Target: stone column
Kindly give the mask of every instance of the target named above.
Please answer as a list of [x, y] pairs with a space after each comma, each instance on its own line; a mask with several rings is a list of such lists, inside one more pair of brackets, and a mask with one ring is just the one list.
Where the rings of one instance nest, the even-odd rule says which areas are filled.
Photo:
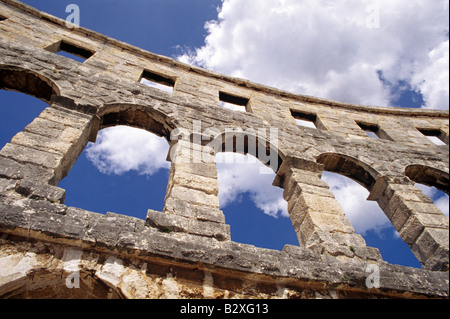
[[[62, 178], [66, 176], [87, 143], [91, 129], [93, 116], [66, 109], [54, 102], [51, 107], [47, 108], [22, 131], [15, 135], [11, 141], [0, 152], [0, 176], [14, 181], [14, 188], [23, 195], [29, 196], [40, 197], [39, 193], [44, 189], [46, 194], [53, 193], [53, 197], [48, 200], [63, 202], [64, 191], [55, 187]], [[49, 187], [55, 188], [51, 191]]]
[[217, 172], [214, 153], [211, 148], [180, 140], [173, 144], [169, 152], [169, 158], [172, 162], [163, 213], [149, 211], [147, 221], [152, 225], [167, 231], [178, 231], [208, 237], [213, 237], [221, 241], [230, 240], [230, 226], [225, 224], [225, 217], [219, 206]]
[[346, 217], [341, 206], [329, 189], [329, 185], [321, 179], [321, 171], [315, 163], [304, 165], [306, 163], [290, 165], [284, 161], [278, 174], [283, 176], [284, 197], [288, 202], [288, 211], [299, 240], [300, 246], [311, 249], [317, 253], [335, 256], [342, 260], [349, 258], [358, 257], [364, 260], [381, 260], [381, 256], [377, 248], [367, 247], [364, 239], [356, 233], [350, 222]]
[[377, 201], [398, 232], [401, 238], [410, 246], [412, 251], [425, 268], [433, 270], [441, 270], [448, 271], [449, 255], [449, 220], [434, 204], [432, 200], [419, 189], [415, 187], [413, 182], [404, 177], [398, 178], [391, 178], [383, 177], [378, 179], [369, 198]]

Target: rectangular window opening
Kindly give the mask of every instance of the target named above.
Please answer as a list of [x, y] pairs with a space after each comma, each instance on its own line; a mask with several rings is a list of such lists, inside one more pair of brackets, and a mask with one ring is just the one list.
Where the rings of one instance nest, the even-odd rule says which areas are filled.
[[175, 80], [171, 78], [145, 70], [144, 70], [141, 76], [140, 83], [169, 93], [173, 93], [174, 88], [175, 84]]
[[366, 124], [357, 122], [357, 125], [366, 133], [368, 137], [372, 138], [376, 138], [376, 139], [380, 138], [380, 130], [377, 124]]
[[438, 129], [417, 129], [433, 143], [438, 146], [447, 145], [442, 139], [443, 135], [441, 131]]
[[313, 113], [307, 113], [299, 111], [293, 110], [291, 110], [291, 113], [294, 118], [299, 126], [313, 128], [317, 129], [316, 123], [317, 117], [317, 115]]
[[65, 57], [76, 61], [82, 63], [94, 55], [94, 52], [69, 43], [63, 40], [57, 43], [46, 48], [46, 50]]
[[247, 110], [247, 106], [249, 102], [249, 99], [237, 96], [222, 92], [219, 92], [220, 107], [228, 109], [235, 111], [246, 112]]

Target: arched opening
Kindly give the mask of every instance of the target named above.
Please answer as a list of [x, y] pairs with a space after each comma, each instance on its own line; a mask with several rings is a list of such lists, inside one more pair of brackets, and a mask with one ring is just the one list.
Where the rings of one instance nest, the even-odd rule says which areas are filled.
[[283, 197], [283, 189], [272, 185], [284, 156], [273, 142], [277, 139], [273, 132], [246, 132], [238, 130], [232, 131], [231, 130], [217, 136], [209, 145], [215, 149], [218, 174], [220, 208], [224, 212], [226, 222], [231, 228], [231, 239], [237, 242], [253, 245], [264, 248], [281, 250], [287, 244], [299, 246], [298, 240], [287, 210], [287, 203]]
[[325, 171], [322, 175], [322, 179], [329, 184], [331, 190], [334, 194], [336, 199], [341, 205], [348, 219], [352, 224], [356, 233], [362, 236], [368, 246], [378, 248], [384, 260], [390, 263], [419, 268], [421, 265], [408, 246], [400, 237], [398, 233], [377, 203], [367, 199], [375, 184], [377, 173], [366, 164], [359, 160], [349, 156], [333, 153], [328, 153], [322, 155], [317, 158], [317, 162], [324, 165]]
[[237, 128], [227, 130], [214, 136], [216, 131], [212, 130], [213, 139], [207, 144], [214, 149], [216, 154], [223, 152], [237, 153], [244, 155], [250, 154], [261, 163], [276, 173], [279, 169], [285, 157], [283, 153], [279, 150], [277, 142], [278, 134], [276, 130], [269, 130], [261, 129], [257, 131], [252, 129], [244, 130]]
[[370, 193], [366, 188], [352, 179], [338, 173], [324, 172], [321, 178], [330, 185], [330, 189], [333, 193], [337, 201], [341, 204], [346, 216], [354, 228], [356, 233], [362, 236], [368, 246], [378, 248], [384, 260], [390, 263], [419, 268], [421, 265], [408, 246], [400, 237], [398, 233], [377, 202], [367, 200]]
[[427, 166], [421, 165], [411, 165], [405, 168], [405, 175], [409, 177], [412, 181], [432, 187], [434, 187], [439, 190], [446, 193], [448, 196], [449, 192], [449, 173], [447, 173], [438, 169]]
[[438, 169], [422, 165], [411, 165], [405, 168], [405, 175], [415, 182], [415, 186], [422, 190], [424, 194], [431, 198], [435, 205], [447, 216], [449, 216], [449, 174]]
[[162, 212], [169, 173], [170, 163], [166, 161], [169, 146], [166, 140], [144, 130], [125, 126], [117, 126], [104, 129], [98, 132], [96, 144], [90, 141], [65, 179], [58, 185], [66, 190], [66, 205], [77, 207], [100, 213], [111, 212], [144, 219], [149, 208]]
[[10, 91], [0, 90], [0, 150], [7, 143], [9, 143], [16, 134], [24, 130], [26, 126], [32, 122], [48, 105], [48, 104], [32, 96], [16, 92]]
[[23, 131], [26, 126], [30, 123], [47, 107], [51, 99], [52, 95], [59, 95], [59, 90], [56, 85], [44, 77], [36, 73], [18, 68], [1, 66], [0, 69], [0, 149], [7, 143], [19, 132]]
[[114, 126], [123, 125], [143, 129], [159, 136], [164, 137], [169, 141], [171, 132], [176, 126], [170, 121], [168, 121], [168, 117], [164, 114], [152, 108], [146, 108], [138, 105], [128, 104], [114, 104], [112, 105], [107, 105], [103, 107], [98, 111], [97, 116], [101, 119], [99, 128], [101, 129]]
[[224, 212], [226, 222], [231, 228], [231, 239], [237, 242], [254, 245], [258, 247], [280, 250], [287, 244], [299, 246], [298, 240], [287, 210], [287, 203], [283, 197], [283, 189], [273, 186], [272, 183], [276, 175], [271, 169], [260, 162], [252, 155], [226, 152], [217, 154], [216, 158], [218, 173], [220, 209]]
[[171, 127], [165, 120], [164, 115], [151, 110], [146, 110], [142, 107], [133, 105], [112, 105], [102, 108], [98, 113], [100, 121], [96, 142], [89, 142], [66, 178], [61, 181], [59, 186], [66, 189], [66, 205], [73, 206], [101, 213], [111, 212], [139, 218], [145, 219], [148, 208], [162, 212], [169, 175], [170, 162], [166, 160], [169, 149], [169, 145], [166, 138], [170, 133]]
[[376, 172], [367, 165], [357, 159], [353, 158], [349, 156], [340, 154], [332, 153], [326, 153], [321, 155], [317, 158], [317, 162], [324, 165], [324, 170], [331, 172], [335, 172], [350, 178], [359, 183], [363, 186], [370, 191], [375, 184], [376, 178]]
[[46, 103], [50, 103], [52, 96], [61, 94], [58, 87], [52, 82], [40, 74], [27, 70], [20, 69], [16, 67], [1, 66], [0, 69], [0, 89], [10, 90], [28, 94], [33, 96], [46, 102]]

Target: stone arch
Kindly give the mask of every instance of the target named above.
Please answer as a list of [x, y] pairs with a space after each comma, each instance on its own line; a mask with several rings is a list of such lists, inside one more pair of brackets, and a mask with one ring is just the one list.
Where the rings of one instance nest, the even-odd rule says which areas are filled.
[[60, 95], [60, 90], [56, 83], [45, 76], [36, 72], [13, 66], [4, 66], [0, 66], [0, 89], [11, 90], [31, 95], [48, 103], [50, 103], [53, 95]]
[[34, 180], [54, 185], [67, 173], [74, 161], [83, 142], [86, 131], [90, 126], [90, 116], [67, 109], [57, 101], [61, 93], [60, 87], [50, 77], [35, 71], [8, 65], [0, 65], [0, 89], [18, 92], [34, 97], [44, 102], [48, 105], [33, 121], [26, 126], [24, 131], [18, 133], [13, 138], [2, 150], [2, 156], [23, 164], [31, 165], [38, 168], [39, 174], [33, 170], [22, 176]]
[[418, 164], [413, 164], [405, 167], [405, 175], [413, 181], [419, 183], [424, 184], [428, 186], [433, 186], [440, 190], [444, 192], [448, 195], [449, 193], [449, 173], [439, 169], [429, 166]]
[[[194, 122], [191, 130], [184, 128], [174, 131], [171, 137], [171, 148], [168, 159], [172, 162], [164, 210], [164, 217], [155, 212], [149, 212], [147, 219], [149, 223], [160, 228], [164, 225], [172, 230], [184, 232], [207, 237], [213, 237], [221, 241], [230, 240], [230, 227], [225, 222], [225, 218], [219, 206], [218, 193], [219, 189], [215, 154], [222, 152], [230, 152], [253, 155], [264, 164], [277, 173], [284, 155], [279, 151], [275, 141], [264, 136], [234, 128], [221, 130], [214, 128], [201, 129], [200, 124]], [[187, 218], [194, 218], [189, 223], [188, 227], [183, 226]], [[263, 150], [271, 150], [271, 154], [261, 154]]]
[[[220, 207], [225, 213], [227, 223], [230, 227], [231, 234], [236, 234], [232, 239], [241, 243], [254, 245], [258, 247], [268, 247], [263, 238], [275, 238], [274, 229], [281, 230], [284, 236], [278, 236], [278, 240], [273, 240], [275, 244], [269, 248], [281, 250], [285, 244], [298, 246], [299, 244], [292, 222], [289, 218], [272, 218], [276, 216], [289, 217], [284, 215], [287, 208], [287, 202], [283, 197], [283, 186], [275, 182], [277, 175], [286, 156], [283, 151], [279, 148], [277, 138], [270, 130], [243, 130], [239, 128], [229, 128], [215, 135], [207, 145], [211, 148], [211, 152], [217, 172], [218, 181], [220, 181], [220, 173], [224, 174], [222, 170], [238, 171], [242, 169], [247, 173], [251, 180], [257, 181], [264, 190], [252, 188], [239, 188], [240, 183], [245, 180], [236, 179], [240, 182], [231, 182], [240, 190], [238, 197], [241, 200], [231, 202], [226, 207], [221, 200]], [[234, 214], [231, 208], [238, 202], [239, 207], [245, 207], [245, 214]], [[268, 209], [264, 198], [271, 198], [273, 205]], [[243, 233], [244, 228], [246, 235], [239, 238], [238, 233]], [[257, 231], [253, 225], [258, 225]], [[217, 155], [226, 155], [223, 158]], [[220, 184], [219, 189], [224, 185]]]
[[143, 105], [127, 104], [110, 104], [102, 106], [97, 113], [99, 124], [96, 129], [100, 129], [120, 125], [129, 126], [146, 130], [159, 136], [165, 137], [169, 142], [172, 130], [177, 127], [176, 122], [173, 118], [154, 108], [142, 106]]
[[352, 179], [357, 182], [363, 186], [368, 190], [371, 191], [376, 182], [377, 178], [379, 174], [372, 168], [369, 165], [358, 159], [347, 155], [336, 153], [324, 153], [317, 157], [316, 161], [320, 164], [324, 165], [324, 170], [341, 174]]
[[216, 135], [208, 145], [214, 149], [215, 154], [222, 152], [228, 152], [237, 153], [245, 155], [249, 154], [253, 156], [266, 166], [271, 168], [276, 173], [278, 172], [286, 156], [281, 150], [278, 145], [277, 136], [270, 136], [274, 133], [271, 131], [268, 137], [265, 130], [259, 131], [244, 131], [240, 129], [234, 129], [232, 130], [227, 130]]
[[[129, 104], [110, 104], [101, 106], [98, 111], [95, 117], [95, 123], [92, 127], [89, 135], [91, 143], [96, 141], [98, 132], [104, 129], [122, 126], [135, 128], [143, 131], [149, 135], [157, 136], [166, 140], [168, 148], [170, 144], [170, 138], [171, 132], [176, 126], [172, 119], [163, 113], [152, 108], [141, 105]], [[141, 212], [145, 213], [147, 208], [155, 207], [145, 201], [139, 204], [142, 206], [149, 205], [143, 210], [139, 209], [138, 215], [133, 216], [143, 219], [145, 215], [142, 217]], [[166, 180], [155, 184], [163, 194], [167, 186]], [[158, 192], [158, 196], [154, 196], [157, 200], [159, 205], [160, 196]], [[77, 157], [84, 151], [84, 146], [77, 155]], [[166, 159], [167, 153], [162, 152], [162, 156]], [[71, 186], [67, 186], [68, 190]], [[130, 172], [127, 169], [126, 173]], [[137, 149], [135, 146], [133, 149]]]

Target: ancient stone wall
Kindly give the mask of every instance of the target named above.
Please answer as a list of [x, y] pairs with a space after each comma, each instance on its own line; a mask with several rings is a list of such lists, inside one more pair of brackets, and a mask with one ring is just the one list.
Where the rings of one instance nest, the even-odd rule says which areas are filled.
[[[71, 298], [75, 297], [106, 298], [354, 298], [384, 297], [393, 298], [433, 297], [448, 298], [449, 220], [414, 184], [418, 182], [437, 187], [448, 194], [449, 166], [449, 111], [362, 106], [293, 94], [240, 79], [235, 79], [159, 56], [83, 28], [68, 28], [64, 21], [13, 0], [0, 0], [0, 89], [14, 90], [32, 95], [48, 103], [49, 107], [0, 150], [0, 298]], [[168, 156], [171, 166], [163, 213], [149, 210], [146, 221], [111, 213], [103, 215], [64, 205], [65, 191], [57, 185], [67, 174], [88, 142], [95, 141], [99, 129], [117, 125], [126, 125], [141, 128], [166, 138], [171, 147]], [[251, 153], [276, 172], [275, 185], [283, 188], [290, 216], [301, 247], [287, 246], [280, 252], [232, 242], [229, 227], [219, 206], [215, 154], [224, 151]], [[321, 175], [323, 171], [337, 172], [354, 179], [370, 191], [369, 199], [378, 203], [422, 265], [421, 270], [386, 263], [376, 248], [371, 247], [357, 234]], [[140, 83], [142, 78], [172, 87], [172, 94]], [[230, 102], [245, 107], [246, 113], [221, 108], [221, 102]], [[83, 63], [54, 54], [61, 50], [86, 58]], [[296, 118], [313, 122], [316, 128], [299, 127]], [[447, 145], [437, 146], [426, 137], [435, 135]], [[376, 270], [377, 282], [371, 285], [368, 280]], [[370, 138], [364, 131], [374, 132], [380, 138]]]

